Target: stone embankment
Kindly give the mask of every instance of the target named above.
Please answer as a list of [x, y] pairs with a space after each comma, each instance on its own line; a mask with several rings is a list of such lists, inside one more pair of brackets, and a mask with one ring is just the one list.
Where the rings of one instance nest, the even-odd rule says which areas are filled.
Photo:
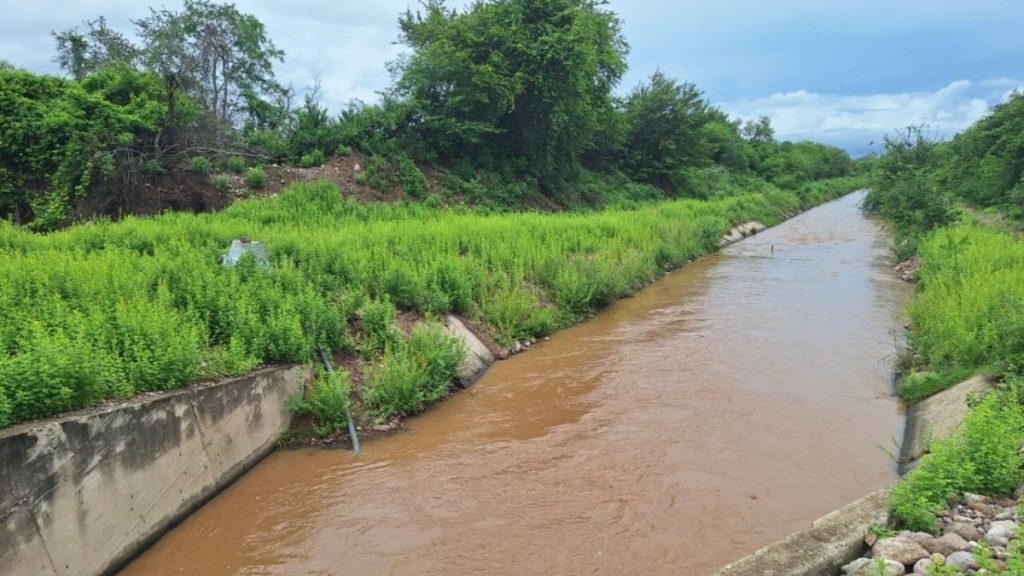
[[757, 221], [752, 221], [735, 226], [729, 232], [729, 233], [722, 238], [720, 242], [720, 246], [725, 246], [736, 242], [745, 238], [756, 234], [767, 229], [767, 226]]
[[[918, 576], [928, 576], [944, 568], [943, 574], [972, 574], [997, 573], [1006, 569], [1006, 560], [1010, 554], [1008, 547], [1016, 539], [1020, 521], [1017, 510], [1018, 500], [1008, 498], [995, 500], [987, 497], [968, 493], [945, 511], [940, 513], [937, 520], [942, 532], [939, 536], [921, 532], [902, 532], [892, 537], [880, 538], [871, 533], [864, 541], [870, 547], [866, 555], [842, 567], [841, 574], [848, 576], [901, 576], [907, 574]], [[983, 568], [979, 556], [991, 563], [988, 569]]]

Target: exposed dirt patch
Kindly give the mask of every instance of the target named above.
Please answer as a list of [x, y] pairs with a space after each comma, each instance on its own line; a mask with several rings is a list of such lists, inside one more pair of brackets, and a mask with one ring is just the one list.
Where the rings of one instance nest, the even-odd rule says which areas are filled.
[[[346, 198], [354, 198], [362, 203], [389, 203], [403, 199], [402, 187], [396, 185], [385, 193], [358, 182], [359, 175], [365, 171], [365, 163], [361, 155], [354, 153], [345, 157], [331, 157], [322, 166], [307, 168], [273, 164], [264, 166], [267, 181], [261, 189], [251, 189], [248, 184], [246, 173], [238, 174], [222, 171], [206, 175], [191, 171], [186, 161], [162, 175], [143, 174], [139, 185], [123, 196], [111, 195], [109, 190], [97, 190], [77, 203], [74, 215], [79, 219], [100, 215], [112, 217], [158, 214], [165, 211], [212, 212], [223, 209], [236, 200], [255, 197], [273, 197], [295, 182], [329, 181], [336, 185]], [[437, 174], [433, 171], [427, 171], [428, 191], [434, 191]], [[215, 178], [225, 177], [229, 185], [224, 192], [216, 186]]]

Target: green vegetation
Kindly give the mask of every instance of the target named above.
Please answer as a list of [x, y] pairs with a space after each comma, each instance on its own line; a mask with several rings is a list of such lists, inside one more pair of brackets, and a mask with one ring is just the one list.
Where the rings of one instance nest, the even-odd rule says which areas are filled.
[[232, 156], [226, 161], [226, 166], [227, 170], [233, 173], [237, 174], [241, 174], [245, 171], [246, 165], [245, 161], [242, 157], [238, 156]]
[[[913, 127], [885, 139], [885, 154], [876, 160], [873, 186], [864, 204], [895, 225], [897, 256], [919, 258], [918, 293], [910, 305], [912, 368], [899, 385], [900, 394], [908, 402], [919, 400], [979, 372], [1002, 376], [1002, 389], [975, 402], [959, 435], [934, 446], [924, 462], [893, 490], [891, 506], [895, 519], [910, 529], [935, 530], [935, 511], [946, 506], [948, 497], [967, 491], [997, 495], [1013, 491], [1024, 479], [1020, 449], [1024, 436], [1024, 396], [1021, 392], [1024, 363], [1024, 246], [1005, 224], [1024, 217], [1021, 201], [1024, 143], [1024, 96], [1015, 95], [948, 143], [929, 140], [923, 127]], [[1001, 230], [985, 224], [987, 220], [999, 221]]]
[[230, 191], [230, 181], [227, 175], [219, 174], [213, 177], [213, 181], [215, 185], [221, 193], [225, 194]]
[[949, 497], [968, 492], [987, 494], [1005, 494], [1013, 491], [1024, 479], [1021, 467], [1024, 462], [1019, 451], [1024, 432], [1024, 408], [1021, 404], [1019, 383], [1008, 391], [990, 394], [981, 400], [969, 413], [964, 423], [962, 433], [947, 441], [936, 444], [920, 465], [893, 489], [890, 505], [892, 512], [901, 525], [912, 530], [935, 532], [938, 528], [934, 512], [945, 509]]
[[206, 158], [202, 156], [196, 156], [191, 159], [190, 168], [193, 172], [204, 175], [208, 174], [212, 171], [213, 167], [212, 163]]
[[[804, 206], [796, 194], [778, 191], [711, 201], [682, 200], [632, 209], [585, 213], [489, 215], [460, 208], [446, 210], [411, 204], [364, 206], [343, 198], [333, 184], [294, 184], [277, 198], [238, 202], [219, 214], [173, 214], [83, 225], [41, 236], [3, 222], [0, 229], [0, 333], [0, 423], [7, 424], [87, 406], [107, 398], [178, 387], [199, 379], [246, 372], [262, 362], [310, 360], [314, 349], [360, 351], [367, 359], [384, 358], [373, 375], [410, 367], [416, 392], [395, 400], [384, 386], [370, 402], [385, 414], [402, 412], [439, 397], [441, 368], [451, 361], [432, 333], [414, 333], [409, 342], [394, 332], [395, 305], [429, 316], [456, 310], [491, 328], [503, 342], [547, 334], [658, 278], [666, 270], [716, 248], [718, 240], [734, 223], [756, 219], [771, 225]], [[218, 263], [233, 238], [248, 237], [266, 242], [273, 265], [262, 271], [251, 258], [228, 270]], [[850, 190], [836, 186], [834, 196]]]
[[384, 419], [417, 412], [427, 405], [442, 399], [448, 394], [449, 388], [463, 357], [463, 348], [460, 341], [451, 336], [438, 324], [420, 324], [413, 328], [411, 336], [386, 346], [379, 363], [368, 370], [362, 398], [368, 408]]
[[266, 174], [262, 167], [257, 166], [248, 169], [246, 173], [246, 181], [249, 188], [256, 190], [264, 188], [266, 181]]
[[299, 166], [303, 168], [310, 168], [320, 166], [324, 163], [325, 157], [324, 152], [318, 149], [309, 153], [302, 155], [299, 162]]
[[287, 407], [297, 416], [312, 415], [314, 422], [314, 430], [318, 436], [322, 437], [347, 426], [349, 410], [349, 396], [351, 388], [351, 381], [349, 373], [342, 371], [331, 373], [321, 372], [310, 388], [307, 399], [297, 395], [289, 399]]
[[70, 79], [40, 76], [8, 67], [0, 68], [0, 116], [14, 121], [0, 123], [0, 217], [44, 231], [67, 225], [80, 208], [118, 215], [142, 188], [141, 176], [159, 181], [166, 171], [186, 169], [209, 175], [217, 165], [240, 175], [247, 165], [288, 162], [308, 169], [325, 163], [329, 154], [360, 154], [359, 182], [384, 194], [400, 190], [403, 198], [510, 210], [628, 206], [659, 199], [706, 198], [773, 187], [794, 191], [816, 181], [853, 174], [853, 163], [843, 150], [817, 144], [777, 142], [767, 117], [745, 123], [731, 118], [707, 101], [698, 87], [656, 73], [625, 96], [616, 95], [628, 48], [618, 16], [592, 0], [489, 0], [456, 11], [435, 0], [399, 17], [399, 40], [410, 54], [389, 65], [396, 79], [377, 105], [356, 102], [334, 115], [321, 105], [318, 80], [294, 108], [295, 93], [276, 82], [272, 64], [284, 58], [258, 20], [228, 4], [187, 0], [180, 10], [154, 9], [128, 32], [111, 29], [102, 17], [54, 34], [58, 62]]

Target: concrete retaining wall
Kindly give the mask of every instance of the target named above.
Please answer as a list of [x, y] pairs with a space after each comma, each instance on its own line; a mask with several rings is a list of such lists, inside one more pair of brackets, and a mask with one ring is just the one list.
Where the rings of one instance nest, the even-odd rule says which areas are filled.
[[983, 393], [993, 388], [993, 381], [983, 376], [976, 376], [920, 401], [908, 407], [904, 435], [899, 458], [902, 473], [906, 473], [935, 441], [947, 439], [959, 430], [966, 416], [968, 409], [967, 401], [969, 397]]
[[714, 576], [834, 576], [841, 567], [862, 555], [866, 548], [864, 538], [871, 524], [885, 524], [888, 520], [888, 489], [882, 489], [815, 521], [810, 529], [792, 535], [783, 540], [770, 545], [721, 569]]
[[310, 374], [309, 367], [269, 367], [245, 376], [160, 395], [139, 398], [117, 406], [0, 430], [0, 523], [4, 528], [0, 545], [0, 573], [6, 576], [95, 575], [112, 572], [267, 454], [291, 421], [284, 404], [289, 396], [299, 391]]

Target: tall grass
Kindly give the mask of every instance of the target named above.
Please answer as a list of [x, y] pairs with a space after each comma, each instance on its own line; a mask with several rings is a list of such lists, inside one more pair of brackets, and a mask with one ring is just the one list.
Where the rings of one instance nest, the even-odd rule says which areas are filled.
[[[650, 282], [670, 268], [715, 248], [719, 237], [732, 225], [753, 218], [772, 225], [804, 205], [796, 194], [778, 192], [708, 201], [674, 201], [635, 209], [576, 214], [480, 214], [464, 209], [434, 209], [421, 204], [364, 206], [343, 198], [330, 183], [295, 184], [276, 198], [240, 202], [217, 214], [176, 214], [85, 224], [47, 235], [34, 235], [5, 222], [0, 227], [0, 426], [49, 415], [144, 391], [173, 389], [203, 378], [243, 373], [264, 362], [308, 360], [315, 349], [361, 351], [369, 358], [393, 355], [400, 343], [388, 330], [396, 306], [429, 315], [457, 312], [469, 315], [506, 341], [549, 333]], [[218, 263], [232, 239], [246, 236], [266, 243], [273, 267], [267, 272], [248, 260], [229, 270]]]
[[919, 291], [909, 308], [911, 339], [920, 366], [931, 372], [909, 376], [900, 385], [901, 397], [913, 402], [952, 385], [977, 371], [988, 370], [1008, 374], [1008, 390], [988, 396], [969, 412], [960, 434], [934, 447], [918, 469], [897, 485], [892, 494], [891, 508], [895, 518], [904, 526], [916, 530], [935, 530], [935, 510], [946, 507], [946, 498], [968, 491], [990, 494], [1009, 493], [1024, 480], [1019, 450], [1024, 436], [1024, 411], [1019, 374], [1024, 366], [1024, 243], [1007, 233], [973, 226], [960, 226], [935, 230], [920, 243]]
[[919, 273], [920, 291], [909, 308], [912, 330], [912, 342], [921, 361], [934, 370], [945, 371], [960, 368], [1021, 367], [1024, 360], [1024, 243], [1005, 233], [977, 227], [963, 226], [941, 229], [927, 237], [920, 247], [921, 267]]

